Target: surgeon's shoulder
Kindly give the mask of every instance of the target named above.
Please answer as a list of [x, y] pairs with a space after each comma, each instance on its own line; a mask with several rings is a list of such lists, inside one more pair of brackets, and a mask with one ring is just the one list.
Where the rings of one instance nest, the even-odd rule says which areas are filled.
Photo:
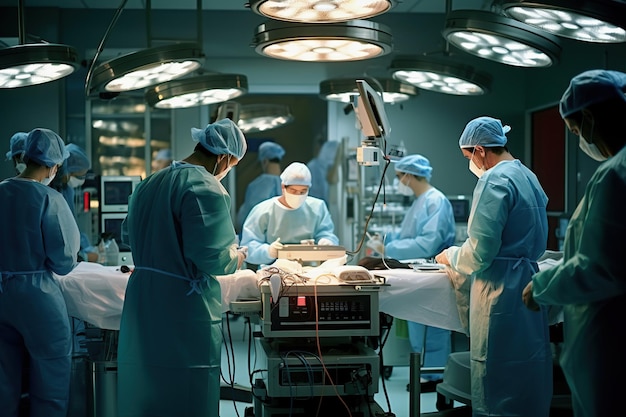
[[316, 197], [308, 196], [306, 200], [306, 204], [310, 207], [315, 210], [319, 209], [320, 210], [327, 210], [327, 207], [325, 201]]

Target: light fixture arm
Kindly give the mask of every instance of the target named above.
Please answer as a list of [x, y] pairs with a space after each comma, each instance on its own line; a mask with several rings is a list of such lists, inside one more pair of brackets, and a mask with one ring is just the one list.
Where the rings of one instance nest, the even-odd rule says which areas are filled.
[[94, 68], [97, 61], [104, 48], [104, 45], [109, 36], [110, 32], [116, 23], [128, 0], [122, 0], [122, 1], [108, 27], [102, 39], [90, 64], [85, 83], [85, 96], [89, 96], [89, 91]]
[[24, 0], [19, 0], [18, 5], [18, 34], [19, 44], [21, 45], [26, 43], [25, 21], [24, 14]]

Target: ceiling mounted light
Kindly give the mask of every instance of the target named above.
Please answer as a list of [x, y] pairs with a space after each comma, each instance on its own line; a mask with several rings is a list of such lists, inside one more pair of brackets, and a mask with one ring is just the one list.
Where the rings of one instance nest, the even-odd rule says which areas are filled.
[[383, 79], [375, 79], [367, 77], [361, 77], [357, 78], [350, 78], [330, 79], [322, 81], [319, 87], [320, 93], [320, 97], [326, 100], [347, 103], [351, 103], [352, 97], [358, 94], [356, 79], [365, 79], [372, 87], [378, 91], [382, 88], [382, 97], [384, 102], [391, 104], [405, 101], [412, 97], [417, 96], [418, 92], [415, 86], [401, 82], [397, 80], [387, 78]]
[[103, 63], [94, 69], [89, 92], [101, 91], [115, 93], [140, 89], [179, 78], [199, 68], [204, 60], [204, 55], [200, 46], [195, 43], [182, 43], [178, 44], [167, 45], [143, 50], [125, 55]]
[[0, 88], [14, 88], [42, 84], [60, 79], [74, 72], [79, 66], [76, 50], [70, 46], [60, 44], [38, 43], [26, 44], [26, 33], [24, 22], [24, 1], [18, 1], [18, 31], [19, 45], [7, 47], [0, 50]]
[[471, 10], [457, 10], [448, 13], [443, 34], [447, 41], [464, 51], [482, 58], [513, 66], [526, 67], [549, 67], [557, 62], [561, 49], [558, 38], [548, 33], [510, 18], [490, 12]]
[[288, 106], [277, 104], [249, 104], [240, 106], [238, 125], [241, 130], [245, 133], [251, 133], [264, 131], [280, 127], [293, 121], [294, 118], [290, 111]]
[[383, 25], [363, 20], [355, 20], [350, 22], [322, 24], [309, 24], [269, 21], [260, 25], [256, 29], [253, 45], [256, 51], [260, 54], [279, 59], [313, 62], [331, 62], [364, 60], [382, 56], [392, 51], [392, 37], [390, 29]]
[[626, 4], [614, 1], [609, 3], [598, 1], [543, 0], [539, 1], [519, 1], [507, 3], [503, 5], [504, 12], [511, 17], [527, 24], [560, 36], [582, 41], [601, 43], [618, 43], [626, 41]]
[[399, 1], [395, 0], [251, 0], [248, 5], [254, 12], [276, 20], [307, 23], [326, 23], [343, 22], [356, 19], [366, 19], [387, 12]]
[[145, 98], [149, 105], [158, 108], [169, 109], [190, 107], [224, 102], [242, 95], [246, 93], [248, 89], [247, 77], [239, 74], [209, 74], [171, 81], [158, 85], [146, 91]]
[[436, 92], [455, 95], [481, 95], [488, 92], [491, 82], [491, 76], [487, 73], [476, 71], [468, 65], [433, 59], [428, 57], [410, 58], [406, 57], [393, 60], [391, 64], [392, 76], [396, 79], [419, 88]]

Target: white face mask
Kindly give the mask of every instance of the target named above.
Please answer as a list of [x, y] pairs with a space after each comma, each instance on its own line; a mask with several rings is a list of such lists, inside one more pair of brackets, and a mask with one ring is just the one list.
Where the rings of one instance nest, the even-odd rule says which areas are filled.
[[397, 190], [400, 195], [409, 196], [414, 196], [415, 194], [411, 188], [407, 185], [402, 182], [402, 179], [406, 176], [404, 175], [398, 180], [397, 189]]
[[50, 169], [50, 171], [49, 176], [41, 180], [41, 183], [46, 186], [48, 186], [52, 181], [55, 178], [57, 170], [56, 166]]
[[71, 188], [76, 188], [80, 187], [84, 184], [85, 180], [84, 178], [82, 179], [72, 176], [71, 175], [68, 181], [68, 186], [73, 187]]
[[225, 178], [227, 174], [228, 174], [232, 167], [230, 165], [230, 155], [228, 155], [228, 161], [227, 159], [228, 166], [229, 167], [222, 172], [216, 175], [215, 172], [217, 170], [218, 164], [217, 162], [214, 167], [213, 173], [212, 173], [217, 180], [220, 181], [224, 178]]
[[473, 174], [479, 178], [482, 176], [485, 172], [484, 168], [480, 168], [474, 163], [473, 158], [475, 150], [475, 148], [470, 159], [469, 164], [469, 169]]
[[303, 204], [306, 199], [308, 195], [308, 193], [300, 195], [293, 194], [286, 192], [285, 193], [285, 199], [289, 207], [293, 209], [297, 209], [298, 208]]
[[16, 164], [15, 168], [18, 173], [23, 173], [26, 168], [27, 165], [25, 163], [21, 162], [20, 162]]
[[[589, 142], [582, 136], [582, 120], [581, 122], [579, 138], [579, 146], [582, 151], [590, 157], [595, 160], [600, 162], [609, 159], [602, 154], [592, 140], [593, 136]], [[594, 127], [592, 122], [592, 136], [593, 134], [593, 127]]]

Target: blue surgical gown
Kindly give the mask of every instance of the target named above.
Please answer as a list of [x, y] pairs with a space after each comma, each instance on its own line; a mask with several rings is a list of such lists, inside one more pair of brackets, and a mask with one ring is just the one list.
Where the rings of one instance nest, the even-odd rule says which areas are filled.
[[470, 331], [472, 409], [474, 416], [523, 416], [548, 417], [552, 393], [552, 364], [546, 308], [538, 313], [530, 310], [522, 303], [521, 294], [537, 267], [536, 260], [545, 252], [548, 232], [546, 208], [547, 197], [535, 175], [518, 160], [500, 162], [481, 176], [475, 188], [468, 226], [468, 239], [459, 247], [453, 246], [446, 251], [451, 267], [459, 273], [471, 276], [469, 316]]
[[276, 196], [280, 196], [282, 192], [281, 181], [280, 176], [264, 173], [249, 183], [246, 189], [244, 201], [240, 207], [237, 214], [237, 228], [241, 230], [247, 216], [252, 208], [260, 202]]
[[238, 260], [235, 241], [235, 233], [230, 215], [230, 197], [219, 181], [203, 167], [175, 161], [170, 167], [156, 172], [141, 182], [133, 193], [125, 222], [135, 265], [126, 290], [120, 329], [118, 353], [118, 417], [143, 416], [183, 417], [218, 416], [220, 385], [219, 379], [221, 359], [221, 291], [216, 276], [235, 273]]
[[270, 264], [276, 260], [270, 257], [268, 251], [269, 245], [277, 239], [281, 238], [280, 242], [284, 244], [297, 244], [306, 239], [314, 239], [317, 244], [321, 238], [326, 238], [334, 244], [338, 244], [338, 239], [334, 232], [334, 225], [329, 211], [324, 201], [313, 197], [307, 197], [304, 203], [297, 209], [287, 208], [279, 202], [279, 197], [275, 197], [258, 204], [252, 209], [245, 222], [242, 232], [241, 246], [248, 246], [248, 256], [246, 261], [253, 264]]
[[623, 261], [626, 251], [626, 222], [624, 216], [626, 212], [626, 147], [599, 167], [586, 187], [585, 193], [569, 223], [565, 237], [563, 263], [557, 267], [540, 272], [533, 276], [533, 294], [536, 301], [543, 304], [563, 306], [564, 320], [564, 343], [560, 358], [561, 365], [571, 390], [574, 413], [577, 417], [611, 416], [619, 414], [616, 409], [624, 390], [624, 377], [626, 373], [626, 360], [624, 355], [623, 340], [624, 319], [626, 315], [626, 270]]
[[[455, 239], [455, 221], [452, 207], [449, 201], [442, 192], [432, 187], [416, 198], [406, 213], [400, 226], [400, 231], [386, 236], [385, 243], [385, 256], [398, 259], [430, 258], [436, 255], [453, 244]], [[411, 347], [413, 352], [424, 352], [423, 367], [444, 367], [451, 350], [451, 331], [428, 326], [414, 322], [408, 322], [408, 328]], [[425, 374], [420, 377], [429, 380], [439, 380], [443, 376], [439, 373]]]
[[28, 352], [30, 359], [29, 392], [31, 417], [66, 417], [68, 405], [71, 370], [71, 356], [72, 346], [69, 319], [65, 302], [59, 286], [52, 274], [67, 275], [77, 264], [77, 256], [79, 245], [79, 232], [71, 212], [62, 196], [52, 188], [28, 179], [13, 178], [0, 182], [0, 246], [2, 250], [0, 257], [0, 377], [0, 415], [8, 417], [17, 417], [22, 385], [22, 369], [24, 349]]

